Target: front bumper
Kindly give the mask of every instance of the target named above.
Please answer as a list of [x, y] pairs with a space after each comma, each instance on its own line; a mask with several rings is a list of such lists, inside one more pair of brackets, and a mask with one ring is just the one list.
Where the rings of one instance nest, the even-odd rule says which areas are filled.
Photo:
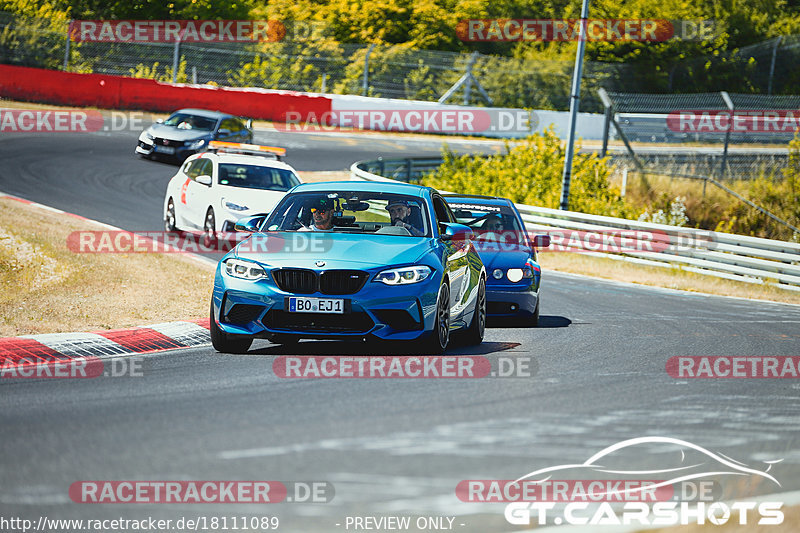
[[194, 154], [197, 153], [203, 149], [190, 149], [184, 146], [168, 146], [175, 151], [172, 153], [166, 153], [156, 150], [156, 146], [154, 144], [145, 142], [140, 139], [135, 148], [135, 153], [140, 155], [151, 156], [156, 156], [168, 158], [173, 158], [183, 160]]
[[516, 288], [506, 285], [494, 286], [487, 284], [486, 296], [487, 298], [487, 316], [494, 317], [532, 316], [535, 311], [538, 299], [538, 292], [535, 288], [535, 283], [530, 283], [529, 285]]
[[[223, 271], [220, 264], [217, 269], [213, 294], [214, 319], [222, 330], [229, 334], [269, 338], [277, 334], [286, 334], [304, 338], [323, 339], [346, 339], [371, 337], [386, 340], [414, 340], [430, 333], [434, 328], [436, 300], [441, 276], [434, 276], [420, 283], [402, 286], [388, 286], [371, 280], [377, 272], [368, 271], [370, 275], [364, 286], [354, 294], [334, 295], [317, 292], [310, 294], [294, 294], [280, 290], [272, 279], [255, 282], [232, 277]], [[345, 299], [345, 314], [305, 313], [289, 312], [287, 299], [292, 296]]]

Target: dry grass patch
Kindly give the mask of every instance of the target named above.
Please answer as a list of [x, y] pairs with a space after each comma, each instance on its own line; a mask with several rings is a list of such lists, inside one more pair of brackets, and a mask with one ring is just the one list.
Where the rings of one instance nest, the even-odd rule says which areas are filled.
[[67, 248], [67, 237], [72, 231], [98, 229], [96, 225], [65, 215], [51, 212], [6, 198], [0, 199], [0, 336], [79, 331], [89, 331], [137, 326], [149, 323], [207, 317], [213, 278], [213, 264], [206, 265], [179, 254], [77, 254]]
[[613, 280], [704, 293], [727, 296], [734, 296], [788, 303], [800, 304], [800, 293], [780, 288], [772, 284], [759, 285], [717, 278], [675, 268], [664, 268], [633, 264], [618, 260], [589, 256], [577, 253], [543, 252], [538, 257], [546, 276], [546, 270], [568, 272]]

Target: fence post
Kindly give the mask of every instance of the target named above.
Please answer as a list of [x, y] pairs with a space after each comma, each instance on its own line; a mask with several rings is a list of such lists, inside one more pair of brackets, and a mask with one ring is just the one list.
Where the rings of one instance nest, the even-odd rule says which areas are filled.
[[179, 65], [180, 43], [180, 39], [176, 39], [174, 48], [173, 57], [173, 73], [172, 82], [176, 84]]
[[734, 118], [734, 105], [729, 95], [726, 91], [721, 91], [720, 94], [729, 110], [730, 114], [728, 127], [726, 132], [720, 172], [720, 177], [724, 179], [725, 174], [730, 136]]
[[67, 29], [65, 51], [63, 71], [68, 71], [70, 56], [71, 36], [71, 32], [73, 20], [71, 19], [68, 24]]
[[606, 157], [607, 153], [608, 144], [612, 113], [613, 113], [613, 104], [605, 89], [600, 87], [598, 94], [604, 106], [605, 110], [604, 118], [603, 139], [601, 154], [601, 157]]
[[366, 97], [368, 90], [368, 78], [369, 62], [369, 58], [375, 46], [375, 43], [372, 43], [369, 47], [367, 51], [365, 56], [363, 76], [362, 85], [362, 95]]
[[468, 106], [471, 99], [472, 81], [473, 77], [472, 70], [474, 64], [477, 58], [478, 52], [474, 51], [471, 55], [468, 61], [465, 71], [465, 77], [466, 75], [464, 86], [463, 105]]
[[781, 42], [783, 35], [777, 37], [772, 53], [771, 64], [769, 74], [768, 85], [768, 89], [767, 94], [770, 95], [772, 94], [772, 89], [774, 72], [776, 60], [777, 50]]
[[621, 191], [621, 197], [625, 199], [627, 186], [628, 174], [629, 170], [627, 166], [623, 168], [622, 180]]

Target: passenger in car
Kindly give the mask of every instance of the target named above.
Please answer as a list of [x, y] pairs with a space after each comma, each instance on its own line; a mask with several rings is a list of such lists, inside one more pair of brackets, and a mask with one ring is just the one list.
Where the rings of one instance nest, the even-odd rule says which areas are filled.
[[391, 218], [391, 223], [393, 226], [397, 226], [405, 228], [414, 236], [424, 236], [425, 233], [413, 225], [410, 219], [412, 210], [407, 200], [396, 200], [390, 201], [386, 208]]

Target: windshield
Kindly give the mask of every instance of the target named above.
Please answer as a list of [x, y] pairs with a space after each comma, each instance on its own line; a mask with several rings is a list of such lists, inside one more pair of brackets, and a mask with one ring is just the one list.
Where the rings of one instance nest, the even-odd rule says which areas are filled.
[[514, 211], [508, 205], [483, 205], [476, 203], [470, 203], [466, 200], [449, 199], [448, 202], [458, 223], [464, 224], [472, 228], [477, 240], [496, 241], [505, 243], [526, 245], [527, 237]]
[[216, 119], [183, 113], [175, 113], [168, 118], [163, 124], [169, 126], [173, 126], [179, 129], [209, 131], [213, 130], [216, 124]]
[[420, 197], [372, 192], [338, 190], [330, 191], [287, 195], [273, 211], [265, 225], [266, 231], [326, 231], [337, 232], [392, 235], [400, 237], [431, 237], [431, 231], [427, 210], [424, 202]]
[[219, 163], [219, 184], [234, 187], [279, 191], [287, 191], [300, 183], [299, 179], [291, 170], [244, 164]]

